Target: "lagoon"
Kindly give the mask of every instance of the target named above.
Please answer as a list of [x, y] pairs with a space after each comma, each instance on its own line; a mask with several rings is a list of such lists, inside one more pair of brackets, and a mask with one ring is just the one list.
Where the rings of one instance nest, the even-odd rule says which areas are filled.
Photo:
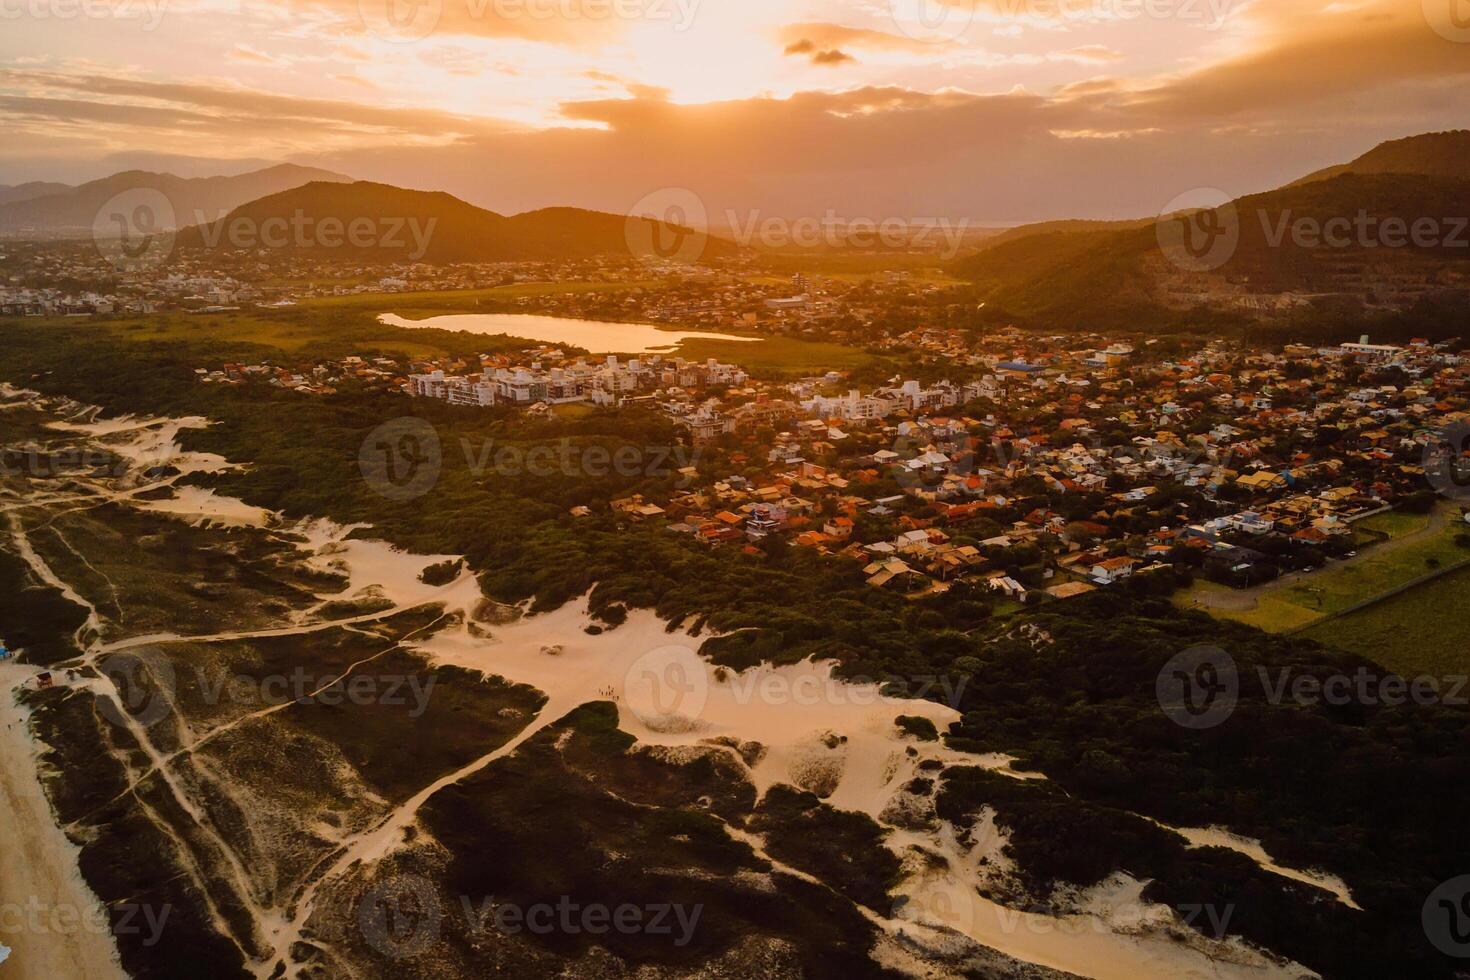
[[462, 314], [437, 316], [419, 320], [409, 320], [394, 314], [385, 314], [379, 317], [380, 322], [397, 327], [462, 331], [485, 335], [509, 335], [548, 343], [580, 347], [594, 353], [638, 353], [669, 352], [685, 339], [707, 339], [737, 342], [749, 342], [759, 339], [726, 334], [661, 328], [643, 323], [610, 322], [530, 314]]

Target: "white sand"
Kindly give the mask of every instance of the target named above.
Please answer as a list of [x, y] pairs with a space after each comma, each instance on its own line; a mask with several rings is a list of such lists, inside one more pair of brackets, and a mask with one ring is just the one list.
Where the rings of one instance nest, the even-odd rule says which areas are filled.
[[175, 419], [163, 418], [137, 418], [126, 416], [121, 418], [83, 423], [66, 421], [48, 422], [47, 428], [91, 438], [98, 446], [124, 459], [133, 473], [157, 466], [172, 466], [180, 472], [168, 482], [196, 473], [218, 473], [238, 467], [217, 454], [184, 451], [177, 440], [184, 429], [205, 429], [211, 424], [208, 419], [196, 416]]
[[181, 517], [195, 524], [210, 524], [234, 527], [266, 527], [274, 518], [274, 512], [247, 504], [237, 498], [222, 496], [212, 490], [193, 486], [177, 487], [172, 498], [157, 500], [134, 500], [135, 504], [142, 510]]
[[1020, 960], [1100, 980], [1290, 980], [1314, 977], [1313, 972], [1295, 964], [1283, 965], [1234, 939], [1222, 942], [1193, 935], [1171, 908], [1142, 901], [1143, 883], [1120, 873], [1077, 897], [1077, 914], [1053, 916], [1007, 908], [976, 893], [975, 884], [984, 877], [979, 858], [997, 853], [999, 840], [987, 840], [971, 847], [957, 840], [952, 828], [945, 824], [938, 834], [926, 835], [894, 829], [888, 844], [897, 854], [912, 846], [946, 857], [947, 867], [920, 867], [895, 890], [910, 902], [896, 913], [901, 921], [891, 927], [920, 945], [944, 949], [943, 931], [950, 930]]
[[12, 949], [0, 968], [0, 975], [17, 980], [59, 980], [64, 977], [97, 980], [125, 977], [101, 904], [84, 883], [78, 870], [78, 851], [58, 827], [37, 777], [38, 749], [26, 731], [26, 713], [14, 703], [13, 690], [36, 670], [7, 662], [0, 665], [0, 803], [6, 818], [0, 833], [0, 944]]

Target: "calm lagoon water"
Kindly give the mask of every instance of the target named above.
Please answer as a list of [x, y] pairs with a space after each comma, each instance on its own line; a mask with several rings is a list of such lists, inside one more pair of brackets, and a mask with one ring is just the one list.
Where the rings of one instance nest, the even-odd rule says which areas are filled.
[[611, 322], [528, 314], [463, 314], [436, 316], [421, 320], [409, 320], [394, 314], [385, 314], [378, 319], [385, 324], [408, 328], [433, 328], [489, 335], [505, 334], [549, 343], [580, 347], [594, 353], [636, 353], [667, 352], [685, 339], [706, 339], [747, 342], [757, 339], [726, 334], [660, 329], [648, 324]]

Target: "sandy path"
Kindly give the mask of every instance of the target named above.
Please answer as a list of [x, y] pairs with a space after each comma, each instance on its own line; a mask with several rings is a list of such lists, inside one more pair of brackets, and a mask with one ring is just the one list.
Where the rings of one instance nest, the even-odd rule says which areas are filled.
[[125, 977], [101, 904], [83, 882], [77, 867], [78, 851], [57, 826], [36, 774], [38, 752], [25, 727], [27, 713], [14, 703], [13, 689], [33, 671], [15, 664], [0, 664], [0, 809], [6, 816], [0, 839], [0, 943], [12, 950], [0, 967], [5, 980], [56, 980], [61, 977], [100, 980]]

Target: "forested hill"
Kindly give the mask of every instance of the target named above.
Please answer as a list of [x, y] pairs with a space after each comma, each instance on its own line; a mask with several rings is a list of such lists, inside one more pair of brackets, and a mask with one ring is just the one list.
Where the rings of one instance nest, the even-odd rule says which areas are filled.
[[[476, 207], [445, 192], [424, 192], [364, 181], [347, 184], [313, 183], [247, 203], [217, 221], [184, 229], [177, 238], [183, 249], [271, 247], [275, 251], [346, 256], [371, 264], [391, 264], [407, 260], [441, 264], [460, 262], [566, 260], [609, 254], [629, 255], [641, 241], [668, 243], [669, 250], [690, 261], [734, 253], [733, 244], [684, 227], [638, 218], [571, 208], [550, 208], [507, 216]], [[362, 233], [347, 233], [356, 226]]]
[[[1054, 221], [1014, 228], [951, 264], [953, 274], [975, 282], [992, 315], [1043, 328], [1234, 328], [1242, 325], [1291, 323], [1297, 335], [1327, 330], [1442, 336], [1470, 305], [1470, 130], [1422, 135], [1383, 144], [1349, 163], [1323, 170], [1281, 188], [1244, 197], [1204, 214], [1179, 213], [1122, 222]], [[1191, 244], [1211, 252], [1201, 258], [1182, 247], [1185, 220], [1193, 220]]]
[[[1140, 227], [1118, 230], [1052, 232], [1020, 238], [964, 259], [954, 267], [955, 273], [976, 283], [983, 300], [1024, 322], [1041, 326], [1110, 327], [1184, 325], [1300, 314], [1314, 310], [1337, 314], [1345, 320], [1364, 320], [1383, 310], [1411, 310], [1417, 302], [1463, 293], [1470, 287], [1470, 231], [1463, 216], [1470, 215], [1470, 179], [1397, 174], [1344, 175], [1242, 198], [1207, 213], [1172, 215]], [[1179, 248], [1178, 228], [1223, 229], [1221, 260], [1196, 261]]]

